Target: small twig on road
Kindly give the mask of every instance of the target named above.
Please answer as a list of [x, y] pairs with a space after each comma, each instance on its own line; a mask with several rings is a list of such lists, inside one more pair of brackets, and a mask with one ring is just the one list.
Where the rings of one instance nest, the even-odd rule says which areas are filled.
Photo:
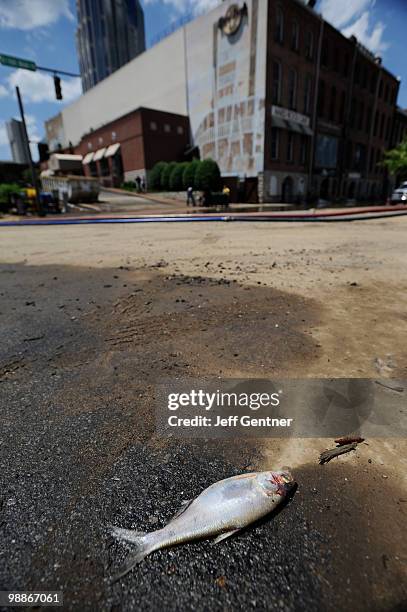
[[335, 443], [339, 446], [342, 446], [356, 442], [356, 443], [360, 443], [364, 442], [365, 439], [361, 437], [353, 436], [346, 436], [341, 438], [335, 439]]
[[339, 446], [333, 449], [330, 449], [321, 453], [320, 455], [319, 462], [320, 464], [324, 464], [328, 462], [333, 458], [356, 449], [357, 445], [357, 442], [355, 442], [343, 446]]

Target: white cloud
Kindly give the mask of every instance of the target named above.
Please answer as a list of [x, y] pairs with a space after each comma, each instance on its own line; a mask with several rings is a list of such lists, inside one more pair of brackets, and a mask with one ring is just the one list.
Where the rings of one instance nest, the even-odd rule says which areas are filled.
[[377, 0], [321, 0], [318, 7], [324, 18], [337, 28], [341, 29], [342, 33], [348, 37], [353, 35], [365, 46], [375, 54], [383, 53], [390, 45], [384, 40], [385, 24], [381, 21], [372, 24], [373, 10]]
[[345, 26], [350, 22], [358, 18], [362, 12], [374, 6], [376, 0], [321, 0], [319, 7], [319, 9], [326, 20], [336, 27], [341, 28]]
[[163, 4], [168, 6], [180, 15], [183, 15], [191, 13], [197, 15], [207, 12], [221, 3], [223, 0], [144, 0], [144, 5], [153, 4]]
[[29, 30], [50, 25], [57, 22], [62, 16], [72, 21], [74, 18], [69, 6], [69, 0], [0, 0], [0, 28], [13, 28], [23, 30]]
[[[38, 72], [33, 72], [19, 69], [10, 74], [7, 80], [9, 86], [10, 92], [14, 92], [15, 86], [19, 86], [24, 100], [35, 103], [44, 102], [56, 102], [54, 84], [52, 75], [48, 75]], [[61, 85], [64, 102], [70, 102], [81, 95], [82, 91], [81, 86], [81, 82], [79, 78], [74, 78], [67, 80], [61, 80]]]
[[370, 16], [368, 12], [364, 12], [357, 20], [342, 31], [345, 36], [355, 35], [359, 42], [360, 42], [374, 53], [376, 54], [380, 54], [387, 50], [389, 46], [389, 44], [383, 40], [383, 37], [385, 29], [385, 25], [380, 21], [376, 23], [372, 28], [370, 24]]
[[4, 85], [0, 84], [0, 98], [7, 97], [9, 92], [8, 91]]

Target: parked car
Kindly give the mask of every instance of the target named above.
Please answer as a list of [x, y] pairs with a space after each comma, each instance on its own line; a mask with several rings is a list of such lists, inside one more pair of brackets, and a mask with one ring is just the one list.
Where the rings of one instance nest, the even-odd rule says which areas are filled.
[[401, 184], [393, 193], [391, 197], [391, 204], [403, 203], [407, 204], [407, 181]]

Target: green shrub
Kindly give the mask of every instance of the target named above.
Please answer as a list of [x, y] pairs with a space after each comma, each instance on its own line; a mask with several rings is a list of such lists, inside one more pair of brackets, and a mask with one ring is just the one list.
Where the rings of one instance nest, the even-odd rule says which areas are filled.
[[162, 170], [161, 177], [161, 189], [164, 191], [169, 191], [170, 189], [170, 176], [177, 164], [176, 162], [173, 162], [166, 164], [165, 168]]
[[133, 181], [125, 181], [121, 186], [122, 189], [129, 191], [134, 191], [135, 189], [135, 185]]
[[161, 183], [161, 179], [164, 169], [169, 165], [165, 162], [157, 162], [149, 173], [148, 181], [148, 185], [149, 189], [154, 190], [160, 190], [162, 187]]
[[183, 176], [185, 169], [188, 163], [177, 163], [170, 174], [169, 185], [171, 191], [180, 191], [184, 189]]
[[208, 190], [215, 191], [220, 189], [221, 180], [221, 176], [220, 171], [218, 165], [213, 159], [207, 159], [200, 162], [197, 169], [196, 174], [196, 187], [201, 190]]
[[0, 184], [0, 203], [4, 204], [8, 204], [9, 200], [9, 196], [14, 193], [19, 193], [22, 191], [22, 187], [20, 186], [16, 183], [2, 183], [4, 184]]
[[200, 160], [194, 160], [186, 164], [183, 174], [183, 187], [185, 190], [192, 186], [193, 189], [197, 189], [196, 180], [196, 173], [198, 168], [200, 164]]

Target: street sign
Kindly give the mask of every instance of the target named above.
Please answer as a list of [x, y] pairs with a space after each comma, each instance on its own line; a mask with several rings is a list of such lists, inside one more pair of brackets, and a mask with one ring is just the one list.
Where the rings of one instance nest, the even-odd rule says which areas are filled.
[[0, 62], [2, 65], [34, 71], [38, 70], [37, 69], [36, 63], [31, 61], [16, 57], [2, 54], [0, 54]]

